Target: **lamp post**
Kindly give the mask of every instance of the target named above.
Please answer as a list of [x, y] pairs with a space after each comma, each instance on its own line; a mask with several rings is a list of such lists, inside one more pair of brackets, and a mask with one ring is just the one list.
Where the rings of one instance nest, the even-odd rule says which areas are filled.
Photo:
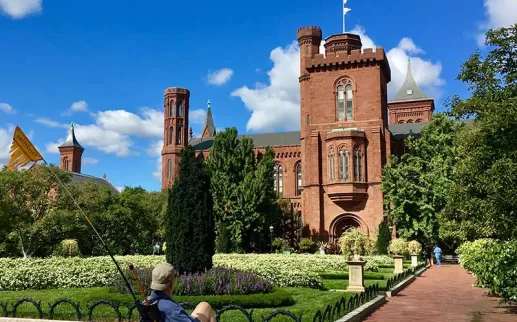
[[273, 234], [274, 228], [272, 225], [269, 227], [270, 233], [270, 252], [273, 253], [273, 248], [272, 244]]

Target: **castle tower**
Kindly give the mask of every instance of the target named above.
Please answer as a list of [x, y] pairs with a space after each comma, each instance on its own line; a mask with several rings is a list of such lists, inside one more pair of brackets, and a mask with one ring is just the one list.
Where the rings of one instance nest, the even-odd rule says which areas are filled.
[[302, 189], [302, 211], [303, 223], [310, 232], [319, 232], [319, 238], [335, 241], [347, 227], [356, 227], [368, 234], [374, 234], [383, 217], [382, 193], [380, 189], [381, 171], [390, 149], [389, 144], [390, 133], [387, 127], [387, 84], [392, 80], [389, 64], [383, 48], [362, 48], [362, 43], [359, 35], [348, 33], [333, 35], [325, 39], [325, 54], [319, 52], [322, 35], [320, 27], [305, 27], [298, 30], [297, 35], [301, 52], [300, 59], [300, 96]]
[[410, 58], [408, 56], [408, 63], [405, 81], [393, 100], [389, 102], [389, 120], [390, 124], [416, 123], [425, 122], [430, 122], [432, 118], [432, 114], [434, 110], [434, 100], [426, 95], [418, 86], [413, 76]]
[[69, 134], [66, 140], [63, 144], [58, 147], [60, 154], [60, 168], [72, 172], [81, 173], [81, 169], [82, 153], [84, 152], [84, 148], [80, 145], [75, 136], [74, 125], [73, 122], [70, 127]]
[[216, 133], [216, 131], [215, 127], [211, 110], [211, 104], [209, 100], [207, 103], [207, 111], [203, 128], [202, 134], [202, 138], [211, 137], [215, 137]]
[[188, 143], [188, 127], [189, 103], [190, 91], [184, 88], [167, 88], [164, 92], [164, 145], [161, 153], [162, 157], [162, 189], [166, 189], [172, 187], [173, 182], [179, 175], [180, 152]]

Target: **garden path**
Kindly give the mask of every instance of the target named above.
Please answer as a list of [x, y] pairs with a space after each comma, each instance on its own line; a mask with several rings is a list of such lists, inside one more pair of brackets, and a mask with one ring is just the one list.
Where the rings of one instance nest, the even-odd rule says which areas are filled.
[[503, 304], [499, 307], [497, 298], [484, 296], [484, 289], [473, 287], [474, 278], [458, 265], [445, 265], [440, 267], [433, 266], [427, 270], [411, 284], [394, 297], [388, 298], [388, 302], [381, 307], [364, 321], [377, 322], [395, 321], [399, 322], [412, 321], [425, 322], [429, 321], [458, 322], [504, 322], [517, 321], [517, 311], [513, 308]]

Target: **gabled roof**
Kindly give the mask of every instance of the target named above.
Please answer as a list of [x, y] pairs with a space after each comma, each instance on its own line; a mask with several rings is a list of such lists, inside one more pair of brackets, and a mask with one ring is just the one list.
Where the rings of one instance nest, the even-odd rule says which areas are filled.
[[203, 128], [202, 134], [203, 136], [205, 132], [208, 133], [208, 137], [213, 137], [216, 135], [216, 131], [215, 127], [211, 110], [211, 104], [209, 100], [208, 103], [207, 111]]
[[89, 181], [96, 184], [105, 186], [109, 188], [113, 194], [118, 194], [120, 193], [117, 188], [113, 185], [106, 179], [80, 173], [74, 172], [70, 172], [71, 176], [71, 182], [73, 183], [77, 183], [79, 184], [84, 182]]
[[74, 125], [72, 122], [71, 124], [68, 137], [67, 138], [64, 143], [59, 146], [59, 148], [64, 147], [76, 147], [80, 148], [84, 150], [84, 148], [80, 145], [75, 136]]
[[432, 99], [426, 95], [418, 86], [413, 76], [412, 72], [411, 61], [408, 56], [408, 63], [406, 77], [404, 82], [402, 86], [399, 91], [391, 102], [421, 100]]

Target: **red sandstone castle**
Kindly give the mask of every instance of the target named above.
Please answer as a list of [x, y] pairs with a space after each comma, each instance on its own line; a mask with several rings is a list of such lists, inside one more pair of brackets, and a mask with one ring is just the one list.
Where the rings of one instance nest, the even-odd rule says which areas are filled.
[[[325, 53], [320, 53], [322, 34], [321, 28], [312, 26], [299, 29], [297, 33], [300, 50], [300, 58], [301, 130], [294, 132], [270, 133], [250, 135], [258, 152], [271, 145], [275, 152], [275, 189], [279, 196], [290, 199], [293, 208], [301, 213], [300, 223], [306, 232], [317, 234], [323, 239], [335, 240], [349, 227], [357, 227], [365, 233], [374, 234], [383, 218], [383, 196], [380, 188], [382, 169], [391, 154], [402, 154], [404, 147], [403, 140], [410, 133], [418, 134], [421, 127], [431, 120], [435, 102], [419, 89], [412, 75], [410, 61], [404, 84], [393, 100], [388, 102], [387, 85], [391, 80], [391, 70], [383, 48], [363, 48], [359, 35], [347, 33], [330, 36], [325, 41]], [[164, 93], [164, 146], [162, 152], [162, 189], [169, 188], [178, 175], [179, 155], [182, 148], [189, 144], [208, 157], [216, 132], [209, 104], [201, 138], [192, 138], [188, 117], [190, 91], [182, 88], [167, 88]]]

